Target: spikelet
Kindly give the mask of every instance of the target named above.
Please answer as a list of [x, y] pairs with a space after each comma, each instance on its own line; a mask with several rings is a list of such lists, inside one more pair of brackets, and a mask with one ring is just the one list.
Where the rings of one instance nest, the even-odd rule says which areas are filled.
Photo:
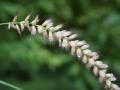
[[31, 14], [27, 15], [23, 22], [23, 25], [28, 28], [29, 28], [29, 20], [32, 14], [30, 13]]
[[80, 58], [82, 57], [82, 50], [79, 48], [77, 48], [76, 53], [77, 57]]
[[78, 37], [78, 35], [76, 34], [74, 34], [70, 36], [67, 38], [70, 40], [72, 40]]
[[44, 31], [44, 30], [43, 26], [39, 25], [38, 24], [37, 29], [39, 34], [43, 33]]
[[22, 22], [21, 20], [20, 25], [21, 31], [23, 31], [25, 27], [24, 24], [23, 20]]
[[49, 31], [48, 38], [50, 42], [53, 42], [54, 39], [52, 31]]
[[31, 26], [30, 33], [31, 31], [31, 35], [36, 35], [37, 31], [35, 26]]
[[29, 16], [28, 14], [24, 20], [25, 21], [29, 21], [30, 18], [32, 14], [30, 12]]
[[12, 22], [8, 23], [8, 29], [11, 29], [11, 27], [15, 29], [16, 27], [14, 23], [15, 22], [17, 21], [18, 17], [17, 15], [13, 18], [12, 23], [10, 23]]
[[48, 30], [49, 29], [53, 26], [53, 23], [51, 22], [48, 24], [47, 24], [45, 28]]
[[39, 16], [37, 15], [33, 21], [30, 23], [33, 25], [37, 25], [37, 24], [39, 21]]
[[21, 31], [19, 25], [16, 24], [15, 26], [17, 31], [19, 35], [21, 35]]
[[43, 26], [45, 26], [51, 23], [53, 21], [50, 19], [46, 20], [42, 25]]
[[69, 42], [67, 38], [64, 38], [62, 43], [62, 47], [66, 49], [67, 51], [69, 48]]
[[60, 24], [54, 27], [54, 31], [56, 31], [62, 28], [63, 26], [64, 25]]
[[8, 23], [8, 30], [12, 29], [11, 28], [11, 23]]
[[13, 22], [16, 22], [18, 18], [17, 14], [13, 19]]

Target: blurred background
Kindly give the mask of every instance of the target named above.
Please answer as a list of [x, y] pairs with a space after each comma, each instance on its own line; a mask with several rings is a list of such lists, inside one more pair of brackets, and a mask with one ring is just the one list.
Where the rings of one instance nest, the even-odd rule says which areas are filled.
[[[102, 85], [98, 82], [98, 80], [91, 72], [86, 69], [82, 63], [77, 60], [77, 58], [73, 57], [69, 54], [63, 50], [58, 48], [57, 44], [50, 44], [44, 39], [40, 35], [36, 36], [31, 36], [29, 32], [24, 32], [21, 38], [14, 29], [9, 30], [11, 31], [7, 30], [7, 26], [2, 26], [0, 29], [0, 80], [8, 82], [21, 88], [24, 90], [104, 90]], [[40, 18], [40, 22], [42, 22], [48, 18], [52, 18], [55, 23], [57, 24], [61, 23], [65, 24], [65, 28], [79, 34], [81, 40], [85, 39], [92, 47], [90, 48], [94, 51], [99, 51], [101, 58], [99, 58], [110, 65], [109, 71], [114, 73], [118, 79], [116, 83], [120, 84], [120, 0], [0, 0], [0, 23], [5, 22], [11, 21], [16, 14], [20, 15], [19, 16], [19, 20], [23, 20], [29, 13], [33, 13], [31, 20], [35, 17], [36, 14], [39, 14]], [[0, 90], [13, 90], [13, 89], [0, 84]]]

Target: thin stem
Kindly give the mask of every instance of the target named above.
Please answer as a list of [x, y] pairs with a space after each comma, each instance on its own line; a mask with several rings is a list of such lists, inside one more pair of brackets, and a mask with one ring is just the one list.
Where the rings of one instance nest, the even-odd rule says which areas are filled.
[[[4, 25], [8, 25], [9, 23], [16, 24], [20, 24], [20, 22], [8, 22], [6, 23], [0, 23], [0, 26]], [[35, 26], [41, 26], [39, 25], [32, 25]], [[30, 24], [30, 23], [29, 22], [29, 24]]]
[[0, 84], [2, 84], [6, 86], [10, 87], [16, 90], [22, 90], [22, 89], [18, 87], [8, 83], [0, 80]]
[[6, 23], [0, 23], [0, 26], [4, 25], [8, 25], [9, 23], [18, 24], [21, 22], [8, 22]]
[[8, 22], [6, 23], [0, 23], [0, 26], [5, 25], [7, 25], [12, 22]]

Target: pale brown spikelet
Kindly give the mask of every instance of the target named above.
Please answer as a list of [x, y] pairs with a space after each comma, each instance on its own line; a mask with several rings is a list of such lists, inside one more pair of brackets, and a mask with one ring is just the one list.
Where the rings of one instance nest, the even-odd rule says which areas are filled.
[[[66, 37], [70, 36], [72, 33], [69, 31], [67, 31], [63, 33], [63, 36]], [[69, 39], [68, 37], [67, 39]]]
[[80, 58], [82, 57], [82, 50], [79, 48], [77, 48], [76, 53], [77, 57]]
[[16, 29], [19, 35], [21, 35], [21, 31], [19, 25], [16, 24], [15, 27], [16, 25]]
[[13, 22], [16, 22], [18, 18], [18, 15], [17, 15], [13, 18]]
[[48, 38], [50, 42], [53, 42], [54, 40], [53, 34], [50, 30]]
[[53, 21], [50, 19], [48, 19], [41, 25], [45, 26], [51, 23]]
[[54, 27], [54, 31], [56, 31], [62, 28], [63, 26], [64, 25], [60, 24]]
[[46, 29], [50, 29], [53, 25], [53, 22], [50, 22], [50, 23], [46, 25]]
[[39, 34], [43, 33], [44, 31], [44, 30], [43, 26], [39, 25], [38, 24], [37, 29]]
[[74, 35], [69, 36], [68, 39], [71, 40], [76, 38], [77, 37], [79, 36], [76, 34], [72, 34]]
[[35, 26], [31, 26], [30, 29], [31, 35], [36, 35], [37, 31], [36, 27]]
[[33, 25], [37, 25], [37, 24], [39, 21], [39, 16], [37, 15], [33, 21], [30, 23]]
[[67, 38], [65, 38], [64, 40], [63, 38], [62, 46], [63, 48], [68, 49], [69, 47], [69, 42]]
[[22, 22], [21, 20], [20, 25], [21, 31], [23, 31], [25, 27], [24, 24], [23, 20]]
[[18, 16], [17, 15], [13, 18], [12, 22], [8, 23], [8, 29], [11, 29], [11, 27], [15, 29], [16, 29], [16, 24], [15, 26], [14, 22], [17, 22]]
[[24, 21], [29, 21], [30, 18], [32, 14], [31, 12], [29, 15], [27, 15]]
[[8, 28], [10, 31], [11, 27], [11, 23], [8, 24]]

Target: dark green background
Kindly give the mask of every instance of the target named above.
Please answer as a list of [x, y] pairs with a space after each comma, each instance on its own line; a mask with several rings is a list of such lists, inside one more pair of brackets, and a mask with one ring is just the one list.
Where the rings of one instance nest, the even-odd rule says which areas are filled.
[[[78, 58], [73, 57], [69, 54], [63, 50], [58, 48], [57, 44], [50, 44], [44, 39], [40, 35], [36, 36], [31, 36], [29, 32], [24, 32], [21, 38], [14, 29], [10, 29], [12, 30], [7, 30], [7, 26], [2, 26], [0, 29], [0, 80], [6, 81], [19, 87], [25, 90], [103, 90], [103, 86], [99, 83], [97, 78], [89, 71], [85, 68], [83, 64], [76, 59]], [[109, 64], [110, 68], [109, 67], [109, 72], [113, 72], [117, 77], [117, 82], [120, 86], [120, 27], [120, 0], [0, 0], [0, 22], [6, 22], [11, 21], [13, 17], [17, 14], [19, 15], [19, 20], [23, 20], [29, 13], [33, 13], [31, 20], [35, 17], [36, 13], [40, 15], [40, 22], [42, 22], [48, 18], [52, 18], [55, 23], [57, 24], [61, 23], [65, 24], [65, 29], [71, 30], [78, 33], [81, 40], [85, 39], [91, 46], [91, 50], [99, 52], [101, 57], [100, 59]], [[0, 90], [14, 90], [10, 88], [0, 84]]]

